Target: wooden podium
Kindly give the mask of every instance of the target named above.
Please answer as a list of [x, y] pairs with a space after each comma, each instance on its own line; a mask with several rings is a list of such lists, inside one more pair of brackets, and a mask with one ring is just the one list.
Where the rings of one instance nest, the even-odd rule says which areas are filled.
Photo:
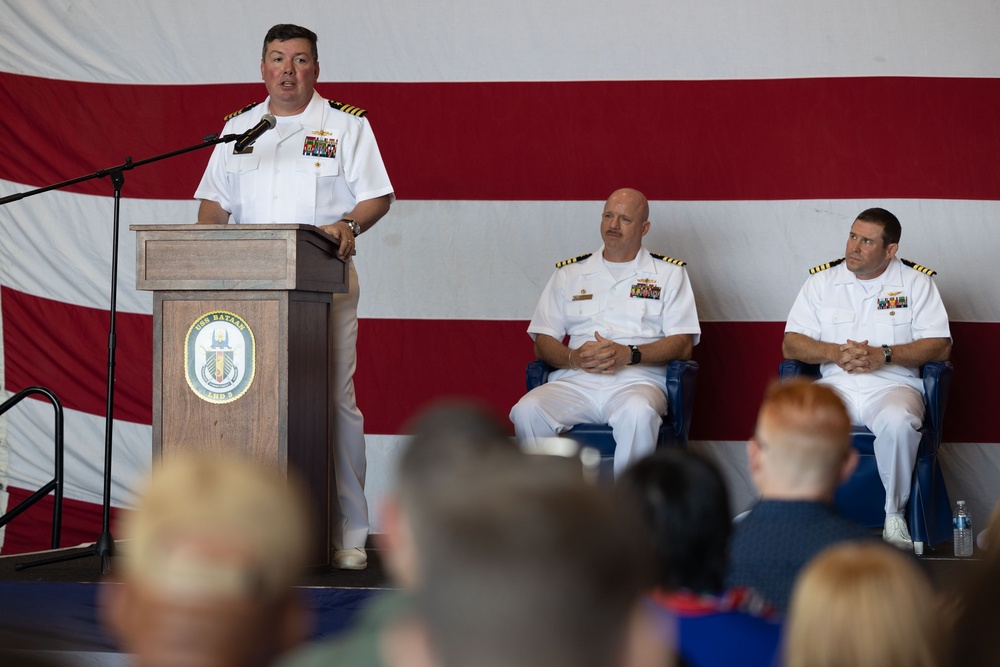
[[316, 551], [314, 565], [330, 565], [331, 519], [340, 516], [333, 481], [334, 414], [331, 408], [331, 293], [348, 291], [348, 265], [337, 257], [337, 241], [314, 226], [293, 224], [257, 225], [134, 225], [129, 228], [136, 232], [136, 289], [153, 291], [153, 466], [174, 454], [187, 451], [240, 456], [295, 473], [304, 483], [315, 521]]

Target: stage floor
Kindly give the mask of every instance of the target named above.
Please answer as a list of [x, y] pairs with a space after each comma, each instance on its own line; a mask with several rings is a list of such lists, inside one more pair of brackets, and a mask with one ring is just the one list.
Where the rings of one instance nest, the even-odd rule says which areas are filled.
[[[118, 557], [110, 558], [111, 577], [101, 576], [101, 563], [92, 546], [0, 557], [0, 648], [12, 648], [54, 651], [73, 656], [76, 661], [93, 653], [91, 664], [102, 665], [115, 663], [109, 656], [119, 653], [118, 648], [102, 629], [98, 620], [97, 599], [99, 587], [112, 585]], [[297, 587], [314, 614], [313, 638], [334, 635], [348, 625], [356, 612], [374, 591], [389, 587], [378, 551], [369, 548], [369, 567], [362, 571], [329, 570], [312, 572], [304, 576]], [[17, 570], [16, 565], [62, 556], [82, 556], [60, 562]], [[116, 544], [116, 554], [127, 548], [126, 543]]]
[[[114, 667], [126, 665], [117, 647], [101, 628], [97, 613], [97, 594], [99, 587], [113, 585], [112, 580], [101, 575], [101, 565], [91, 546], [38, 553], [0, 557], [0, 647], [53, 651], [75, 664]], [[354, 615], [373, 592], [390, 587], [378, 550], [369, 548], [369, 568], [361, 572], [333, 570], [313, 572], [303, 577], [298, 588], [314, 612], [315, 621], [312, 638], [335, 635], [349, 625]], [[950, 542], [928, 550], [918, 561], [929, 575], [935, 587], [945, 595], [959, 595], [981, 554], [969, 559], [955, 559]], [[83, 554], [81, 558], [16, 571], [16, 564], [69, 554]], [[117, 557], [111, 557], [110, 568], [113, 578]], [[127, 543], [116, 547], [119, 553], [127, 547]]]

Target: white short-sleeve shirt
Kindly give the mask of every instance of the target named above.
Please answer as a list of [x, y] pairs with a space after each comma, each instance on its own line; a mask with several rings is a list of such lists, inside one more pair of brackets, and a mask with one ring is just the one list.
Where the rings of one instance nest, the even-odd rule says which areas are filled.
[[[668, 260], [658, 259], [642, 248], [627, 270], [615, 277], [603, 260], [603, 247], [590, 256], [557, 268], [542, 293], [528, 328], [533, 339], [539, 334], [546, 334], [560, 341], [568, 335], [570, 348], [577, 348], [587, 341], [593, 341], [595, 330], [604, 337], [619, 343], [639, 345], [654, 342], [668, 336], [680, 334], [692, 334], [694, 345], [700, 341], [700, 328], [694, 296], [685, 267]], [[665, 382], [662, 367], [638, 365], [628, 366], [613, 375], [621, 380], [646, 378], [662, 386]], [[568, 374], [584, 372], [562, 369], [553, 372], [549, 379], [556, 379]]]
[[[353, 210], [357, 202], [394, 193], [369, 122], [362, 118], [333, 108], [316, 91], [306, 109], [298, 116], [277, 118], [277, 126], [261, 135], [246, 153], [236, 154], [234, 142], [216, 144], [194, 198], [215, 201], [232, 214], [234, 222], [243, 224], [300, 223], [320, 226], [334, 223]], [[256, 125], [269, 108], [269, 97], [263, 103], [233, 117], [224, 125], [223, 134], [241, 134]]]
[[[874, 346], [903, 344], [926, 338], [951, 338], [948, 316], [936, 286], [930, 276], [906, 265], [897, 258], [893, 258], [884, 272], [866, 289], [848, 269], [844, 263], [813, 273], [802, 287], [792, 307], [784, 331], [802, 334], [816, 340], [841, 344], [848, 340], [865, 341]], [[893, 377], [922, 390], [922, 385], [915, 381], [920, 375], [920, 369], [893, 364], [878, 369], [870, 375], [886, 378]], [[824, 379], [847, 373], [834, 363], [824, 363], [821, 368]]]

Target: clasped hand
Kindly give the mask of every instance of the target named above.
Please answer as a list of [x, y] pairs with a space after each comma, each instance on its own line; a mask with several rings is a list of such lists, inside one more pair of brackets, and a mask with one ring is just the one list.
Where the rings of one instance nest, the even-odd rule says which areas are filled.
[[882, 355], [872, 354], [873, 348], [868, 345], [868, 340], [859, 342], [848, 339], [846, 343], [840, 345], [840, 355], [836, 364], [848, 373], [865, 373], [873, 371], [884, 364]]
[[613, 341], [605, 338], [595, 331], [595, 340], [586, 342], [576, 350], [581, 369], [589, 373], [612, 374], [627, 364], [630, 358], [629, 348]]

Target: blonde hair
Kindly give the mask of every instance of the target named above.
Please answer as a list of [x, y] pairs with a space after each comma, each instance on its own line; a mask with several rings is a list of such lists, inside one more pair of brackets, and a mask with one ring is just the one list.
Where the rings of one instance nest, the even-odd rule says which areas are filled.
[[938, 602], [929, 581], [913, 561], [889, 546], [874, 540], [870, 542], [845, 542], [826, 549], [813, 559], [800, 573], [792, 595], [786, 625], [783, 652], [783, 667], [838, 667], [842, 665], [858, 667], [934, 667], [940, 664], [940, 646], [937, 640]]
[[185, 596], [269, 597], [282, 594], [304, 570], [310, 546], [307, 508], [293, 476], [288, 478], [279, 471], [242, 459], [195, 455], [177, 455], [158, 468], [142, 494], [135, 510], [126, 514], [121, 524], [122, 534], [129, 541], [124, 557], [125, 577], [163, 591]]

